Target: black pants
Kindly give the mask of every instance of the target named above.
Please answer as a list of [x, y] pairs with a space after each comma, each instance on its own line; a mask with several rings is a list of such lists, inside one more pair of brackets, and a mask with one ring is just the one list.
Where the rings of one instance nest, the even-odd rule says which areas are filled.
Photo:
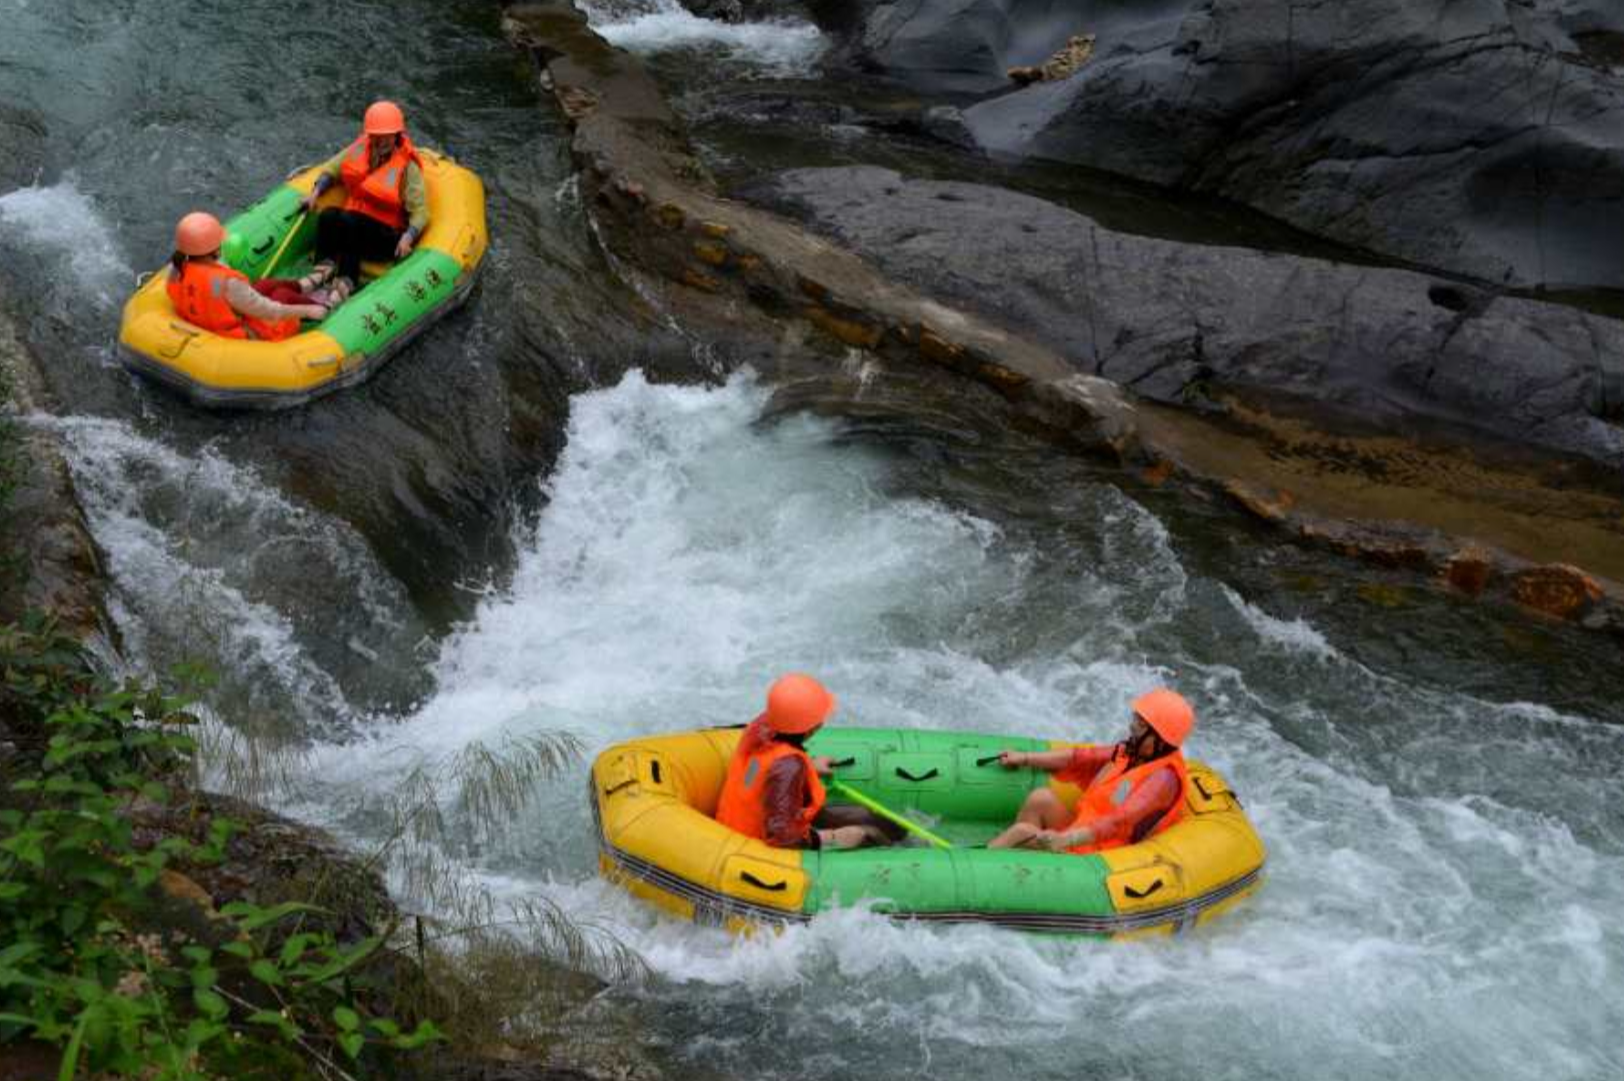
[[813, 821], [814, 828], [831, 829], [854, 825], [877, 827], [893, 845], [908, 836], [903, 828], [863, 807], [840, 805], [824, 807]]
[[358, 212], [333, 208], [321, 211], [317, 224], [316, 252], [318, 260], [331, 259], [337, 264], [337, 274], [360, 286], [362, 261], [392, 261], [403, 230], [395, 230], [373, 218]]

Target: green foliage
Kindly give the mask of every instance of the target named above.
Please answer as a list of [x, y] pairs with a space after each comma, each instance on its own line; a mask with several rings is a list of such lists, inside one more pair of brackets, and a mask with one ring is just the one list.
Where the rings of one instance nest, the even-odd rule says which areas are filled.
[[369, 963], [379, 956], [388, 934], [342, 944], [327, 930], [299, 930], [314, 906], [231, 904], [187, 924], [165, 913], [177, 904], [162, 887], [176, 865], [205, 866], [218, 861], [235, 826], [222, 818], [211, 822], [203, 840], [138, 838], [130, 813], [133, 806], [166, 806], [190, 778], [195, 720], [174, 700], [148, 687], [112, 685], [93, 675], [77, 648], [45, 621], [0, 628], [0, 721], [18, 749], [1, 762], [8, 783], [0, 804], [0, 1044], [23, 1036], [63, 1047], [60, 1079], [111, 1073], [156, 1080], [222, 1077], [351, 1077], [395, 1051], [409, 1051], [441, 1038], [430, 1021], [406, 1032], [393, 1018], [372, 1014]]

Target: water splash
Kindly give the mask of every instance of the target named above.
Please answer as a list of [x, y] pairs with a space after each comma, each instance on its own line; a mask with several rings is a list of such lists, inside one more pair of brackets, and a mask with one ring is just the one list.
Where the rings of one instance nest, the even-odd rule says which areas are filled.
[[[767, 393], [746, 377], [712, 389], [653, 386], [635, 372], [617, 387], [577, 397], [564, 455], [510, 588], [444, 644], [436, 697], [404, 724], [375, 732], [367, 753], [336, 747], [317, 753], [311, 778], [327, 791], [386, 792], [411, 765], [480, 742], [563, 726], [595, 748], [630, 734], [744, 720], [774, 673], [798, 666], [823, 674], [843, 697], [838, 721], [1115, 739], [1133, 693], [1170, 678], [1195, 699], [1202, 718], [1195, 752], [1230, 774], [1272, 851], [1264, 890], [1209, 928], [1179, 939], [1110, 945], [1023, 937], [982, 928], [909, 928], [862, 911], [833, 912], [786, 933], [744, 940], [667, 919], [598, 880], [579, 774], [541, 793], [511, 839], [474, 855], [471, 868], [499, 898], [545, 894], [569, 910], [615, 927], [665, 978], [638, 998], [647, 1040], [698, 1067], [754, 1077], [890, 1077], [972, 1076], [992, 1057], [1024, 1076], [1212, 1074], [1266, 1078], [1601, 1078], [1616, 1070], [1624, 940], [1611, 916], [1624, 902], [1624, 842], [1616, 810], [1585, 795], [1624, 765], [1624, 733], [1534, 706], [1499, 706], [1406, 683], [1319, 650], [1324, 636], [1306, 620], [1282, 624], [1193, 576], [1154, 517], [1109, 487], [1079, 492], [1099, 533], [1083, 549], [1016, 535], [989, 517], [908, 494], [885, 450], [844, 439], [838, 425], [800, 416], [761, 421]], [[1190, 653], [1167, 630], [1210, 622], [1223, 655]], [[1273, 682], [1283, 655], [1299, 664], [1284, 687]]]
[[585, 0], [581, 5], [595, 29], [609, 42], [635, 52], [650, 54], [678, 50], [718, 50], [726, 57], [755, 69], [757, 73], [786, 78], [808, 74], [824, 49], [825, 42], [815, 25], [796, 19], [777, 19], [759, 22], [731, 23], [697, 17], [675, 0]]
[[[344, 685], [364, 686], [378, 656], [409, 660], [423, 632], [401, 588], [375, 562], [363, 540], [340, 523], [295, 504], [246, 469], [207, 449], [188, 456], [120, 421], [85, 417], [32, 417], [30, 423], [51, 429], [60, 437], [80, 498], [99, 543], [108, 554], [119, 624], [130, 635], [126, 651], [149, 671], [200, 661], [222, 677], [240, 717], [297, 718], [305, 730], [323, 731], [352, 722], [356, 714]], [[323, 581], [327, 605], [310, 595], [310, 582]]]
[[104, 213], [80, 188], [71, 174], [52, 186], [23, 188], [0, 195], [0, 249], [11, 247], [45, 259], [49, 286], [46, 292], [49, 310], [60, 318], [85, 319], [87, 306], [94, 311], [115, 311], [134, 284], [134, 272], [121, 256], [118, 242]]

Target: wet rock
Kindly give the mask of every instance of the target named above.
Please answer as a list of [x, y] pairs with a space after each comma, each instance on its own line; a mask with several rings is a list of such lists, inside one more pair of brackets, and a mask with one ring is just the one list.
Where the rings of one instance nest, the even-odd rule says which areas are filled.
[[704, 18], [733, 23], [796, 19], [805, 20], [809, 16], [804, 6], [791, 0], [681, 0], [684, 6], [694, 14]]
[[1074, 75], [1092, 56], [1097, 38], [1092, 33], [1072, 37], [1043, 64], [1012, 67], [1006, 73], [1010, 80], [1019, 86], [1026, 86], [1036, 82], [1050, 82], [1061, 81]]
[[36, 114], [17, 106], [0, 101], [0, 193], [38, 183], [46, 168], [47, 128]]
[[1295, 503], [1295, 498], [1288, 491], [1262, 488], [1250, 482], [1232, 479], [1225, 486], [1225, 492], [1247, 511], [1257, 517], [1270, 522], [1282, 522]]
[[704, 18], [734, 23], [745, 21], [745, 12], [742, 0], [684, 0], [684, 6], [694, 14]]
[[1159, 0], [1130, 4], [1062, 4], [1039, 0], [900, 0], [819, 5], [817, 14], [854, 62], [928, 92], [997, 93], [1009, 68], [1038, 66], [1076, 34], [1097, 35], [1092, 58], [1068, 79], [1038, 82], [964, 110], [980, 146], [996, 153], [1084, 164], [1173, 187], [1226, 196], [1338, 241], [1498, 283], [1624, 287], [1624, 112], [1624, 8], [1607, 0], [1466, 0], [1440, 6], [1393, 0], [1304, 3], [1287, 0]]
[[0, 483], [12, 484], [0, 517], [0, 621], [16, 621], [29, 609], [52, 613], [64, 628], [83, 639], [112, 638], [112, 627], [105, 610], [106, 582], [102, 554], [91, 534], [55, 435], [18, 418], [49, 410], [51, 403], [35, 360], [17, 336], [9, 320], [0, 313], [0, 410], [12, 427], [12, 442], [0, 444]]
[[966, 124], [961, 110], [953, 106], [933, 106], [924, 111], [921, 120], [921, 125], [924, 131], [933, 137], [945, 142], [953, 144], [965, 149], [977, 150], [978, 147], [974, 136]]
[[1494, 563], [1491, 553], [1479, 546], [1473, 545], [1452, 554], [1444, 570], [1444, 576], [1451, 586], [1471, 596], [1481, 595], [1488, 586], [1494, 574]]
[[1624, 239], [1624, 79], [1595, 58], [1606, 54], [1604, 35], [1624, 30], [1624, 9], [1596, 3], [1463, 3], [1434, 8], [1397, 0], [1308, 5], [1250, 0], [1186, 0], [1120, 8], [1109, 25], [1100, 25], [1098, 54], [1075, 78], [1010, 94], [966, 110], [966, 120], [983, 147], [996, 152], [1086, 164], [1162, 184], [1230, 197], [1337, 240], [1498, 283], [1624, 287], [1624, 263], [1615, 257]]
[[1588, 614], [1589, 609], [1602, 600], [1603, 593], [1597, 582], [1578, 568], [1562, 563], [1528, 569], [1518, 574], [1513, 579], [1513, 595], [1518, 602], [1537, 611], [1562, 619], [1581, 620]]
[[1175, 405], [1207, 400], [1216, 386], [1280, 393], [1390, 428], [1423, 416], [1450, 420], [1519, 442], [1591, 458], [1613, 468], [1624, 468], [1624, 429], [1597, 413], [1604, 374], [1624, 352], [1624, 323], [1558, 305], [1506, 297], [1409, 271], [1344, 265], [1294, 255], [1192, 245], [1115, 232], [1075, 212], [1026, 195], [972, 184], [904, 179], [892, 170], [860, 167], [790, 171], [743, 188], [742, 197], [796, 216], [878, 264], [888, 275], [950, 303], [989, 315], [1010, 329], [1054, 347], [1077, 370], [1116, 381], [1150, 398]]

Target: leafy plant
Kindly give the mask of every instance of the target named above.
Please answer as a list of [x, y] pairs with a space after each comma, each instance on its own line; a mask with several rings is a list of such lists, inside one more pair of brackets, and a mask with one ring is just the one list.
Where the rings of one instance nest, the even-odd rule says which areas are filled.
[[190, 781], [196, 720], [176, 700], [144, 686], [113, 686], [93, 674], [75, 644], [36, 618], [21, 627], [0, 626], [0, 720], [13, 748], [1, 764], [9, 781], [0, 801], [0, 1043], [24, 1036], [63, 1048], [59, 1081], [102, 1072], [161, 1081], [214, 1077], [349, 1077], [393, 1052], [413, 1050], [441, 1037], [432, 1022], [422, 1021], [410, 1030], [367, 1007], [379, 999], [370, 972], [394, 928], [349, 944], [300, 921], [319, 909], [296, 901], [269, 907], [239, 902], [202, 915], [191, 903], [176, 906], [177, 866], [206, 866], [219, 860], [235, 826], [227, 819], [212, 819], [201, 842], [180, 836], [139, 838], [131, 813], [139, 806], [165, 807]]

